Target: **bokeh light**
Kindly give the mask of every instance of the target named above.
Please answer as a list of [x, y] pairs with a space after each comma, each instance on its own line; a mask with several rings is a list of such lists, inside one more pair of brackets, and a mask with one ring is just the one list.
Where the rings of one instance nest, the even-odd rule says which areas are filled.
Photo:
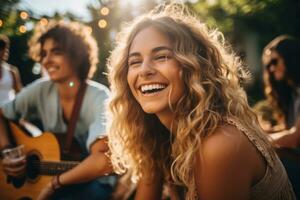
[[87, 30], [90, 35], [92, 32], [92, 28], [91, 27], [87, 27]]
[[21, 12], [20, 13], [20, 17], [24, 20], [28, 18], [29, 16], [27, 12], [23, 11]]
[[19, 28], [19, 32], [24, 33], [28, 30], [27, 29], [25, 25], [21, 25]]
[[40, 20], [40, 24], [44, 26], [46, 26], [48, 23], [48, 19], [44, 18], [41, 18]]
[[103, 29], [107, 27], [107, 21], [103, 19], [101, 19], [100, 21], [99, 19], [98, 26]]
[[108, 9], [110, 8], [105, 7], [101, 8], [100, 13], [105, 16], [109, 14], [110, 10]]

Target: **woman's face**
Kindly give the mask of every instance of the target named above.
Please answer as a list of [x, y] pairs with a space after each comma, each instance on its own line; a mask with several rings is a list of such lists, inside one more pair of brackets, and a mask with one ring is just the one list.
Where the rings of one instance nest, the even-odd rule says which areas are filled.
[[182, 69], [178, 61], [174, 58], [172, 45], [168, 37], [152, 26], [142, 29], [136, 36], [135, 36], [129, 49], [127, 81], [133, 95], [146, 113], [154, 113], [162, 120], [163, 117], [169, 118], [172, 114], [169, 104], [174, 105], [184, 93], [184, 84], [181, 77]]
[[268, 62], [267, 63], [267, 67], [270, 73], [274, 75], [275, 80], [280, 81], [281, 81], [285, 79], [285, 73], [286, 69], [284, 61], [282, 57], [275, 51], [271, 51]]
[[67, 55], [62, 50], [59, 46], [52, 38], [47, 38], [42, 46], [41, 55], [41, 63], [44, 68], [47, 72], [51, 80], [55, 82], [68, 82], [73, 80], [77, 78], [77, 75], [74, 69], [72, 68], [70, 60], [69, 60]]

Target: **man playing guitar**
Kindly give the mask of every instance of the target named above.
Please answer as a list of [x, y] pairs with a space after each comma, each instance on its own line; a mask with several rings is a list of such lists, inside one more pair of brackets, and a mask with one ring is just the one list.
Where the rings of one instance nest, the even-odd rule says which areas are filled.
[[[53, 177], [51, 181], [43, 188], [38, 197], [39, 200], [51, 198], [52, 199], [86, 199], [88, 194], [88, 199], [109, 199], [115, 182], [115, 177], [109, 176], [103, 176], [112, 172], [106, 153], [108, 149], [105, 139], [98, 138], [105, 138], [105, 130], [104, 101], [107, 99], [109, 91], [105, 86], [87, 79], [93, 74], [98, 59], [97, 55], [98, 49], [95, 41], [86, 27], [81, 24], [73, 22], [53, 22], [44, 27], [37, 27], [35, 33], [30, 41], [30, 54], [32, 58], [41, 63], [49, 78], [44, 78], [36, 81], [25, 88], [21, 92], [17, 94], [15, 99], [2, 107], [0, 113], [1, 117], [0, 124], [0, 147], [2, 151], [12, 147], [2, 118], [13, 120], [25, 119], [29, 121], [37, 121], [42, 125], [43, 131], [48, 131], [58, 133], [62, 136], [68, 131], [72, 122], [72, 117], [78, 111], [78, 118], [75, 123], [74, 128], [74, 139], [84, 151], [81, 154], [82, 160], [79, 165], [59, 175]], [[7, 159], [3, 159], [1, 164], [6, 175], [13, 177], [24, 177], [28, 163], [28, 159], [24, 159], [15, 161]], [[62, 140], [62, 147], [65, 148], [70, 140]], [[76, 103], [81, 95], [83, 103]], [[66, 156], [70, 155], [73, 151], [67, 151]], [[47, 147], [47, 142], [43, 146]]]

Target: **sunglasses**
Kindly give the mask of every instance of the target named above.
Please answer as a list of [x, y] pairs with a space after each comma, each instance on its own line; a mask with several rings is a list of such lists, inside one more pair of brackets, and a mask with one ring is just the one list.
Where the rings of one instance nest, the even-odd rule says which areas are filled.
[[278, 59], [276, 58], [271, 59], [270, 62], [266, 65], [267, 66], [265, 67], [269, 69], [272, 65], [276, 66], [278, 63]]

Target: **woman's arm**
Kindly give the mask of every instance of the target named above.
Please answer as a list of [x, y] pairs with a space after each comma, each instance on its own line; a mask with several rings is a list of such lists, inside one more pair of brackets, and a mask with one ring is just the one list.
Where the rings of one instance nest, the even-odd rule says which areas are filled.
[[9, 65], [12, 67], [10, 68], [13, 79], [13, 87], [15, 92], [18, 93], [22, 88], [23, 87], [20, 76], [19, 71], [20, 70], [16, 69], [18, 68], [12, 65]]
[[295, 148], [300, 147], [300, 117], [298, 117], [296, 121], [296, 125], [291, 128], [290, 129], [275, 133], [271, 134], [270, 133], [271, 141], [274, 146], [278, 147], [291, 148]]

